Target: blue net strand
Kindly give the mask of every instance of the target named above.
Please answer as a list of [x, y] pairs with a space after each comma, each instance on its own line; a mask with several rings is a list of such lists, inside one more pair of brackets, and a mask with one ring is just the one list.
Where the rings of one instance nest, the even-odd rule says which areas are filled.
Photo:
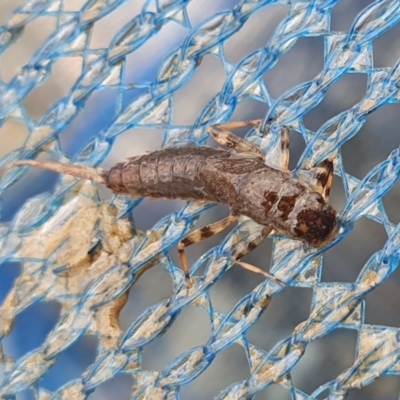
[[[225, 351], [237, 344], [244, 352], [247, 363], [246, 375], [224, 384], [214, 396], [217, 400], [262, 398], [268, 387], [279, 387], [291, 399], [343, 399], [373, 385], [381, 376], [400, 375], [400, 329], [365, 322], [365, 299], [395, 275], [400, 258], [400, 225], [389, 218], [384, 198], [394, 188], [400, 175], [400, 147], [395, 149], [361, 177], [349, 173], [343, 150], [346, 143], [360, 136], [368, 117], [387, 104], [399, 104], [400, 59], [390, 67], [376, 67], [373, 55], [375, 40], [394, 29], [400, 20], [400, 0], [377, 0], [359, 11], [346, 32], [331, 30], [332, 15], [343, 0], [285, 1], [256, 0], [226, 1], [213, 13], [197, 22], [198, 0], [145, 0], [139, 13], [120, 25], [107, 46], [96, 48], [92, 42], [96, 25], [122, 8], [131, 12], [125, 0], [88, 0], [72, 12], [67, 0], [28, 0], [14, 10], [0, 29], [0, 63], [24, 37], [31, 23], [44, 16], [55, 19], [55, 29], [10, 79], [0, 78], [0, 125], [4, 127], [11, 121], [25, 126], [26, 140], [0, 159], [0, 169], [17, 160], [44, 157], [95, 167], [106, 163], [121, 137], [130, 129], [157, 130], [164, 146], [206, 145], [208, 125], [233, 120], [247, 101], [265, 106], [261, 114], [247, 114], [263, 120], [262, 125], [248, 130], [246, 138], [279, 164], [279, 131], [285, 125], [304, 139], [305, 147], [293, 172], [298, 176], [327, 158], [333, 158], [336, 178], [342, 182], [346, 198], [338, 216], [338, 236], [324, 248], [315, 249], [273, 233], [270, 273], [286, 285], [264, 278], [224, 313], [213, 304], [215, 291], [233, 266], [232, 256], [240, 252], [245, 241], [259, 236], [263, 227], [245, 217], [213, 247], [192, 263], [193, 285], [188, 289], [180, 265], [170, 252], [213, 205], [190, 201], [163, 216], [148, 230], [137, 229], [135, 215], [143, 201], [120, 195], [103, 196], [96, 184], [67, 176], [59, 176], [53, 187], [39, 182], [28, 167], [13, 168], [0, 176], [0, 271], [8, 263], [19, 263], [21, 271], [0, 303], [0, 399], [13, 399], [26, 390], [36, 399], [88, 399], [119, 375], [130, 375], [130, 399], [179, 399], [183, 390], [205, 374]], [[342, 329], [358, 333], [353, 362], [307, 393], [296, 386], [295, 374], [312, 345]], [[323, 281], [324, 253], [335, 249], [350, 236], [363, 218], [381, 225], [388, 237], [381, 249], [373, 252], [351, 282]], [[262, 320], [265, 309], [291, 287], [312, 289], [310, 314], [265, 349], [251, 343], [250, 333]], [[142, 354], [175, 326], [185, 310], [198, 308], [207, 316], [211, 331], [201, 345], [189, 346], [156, 371], [147, 367]], [[303, 38], [322, 38], [324, 50], [322, 69], [311, 79], [295, 85], [275, 96], [264, 76], [278, 67]], [[10, 356], [7, 339], [13, 335], [16, 320], [34, 305], [54, 301], [62, 306], [57, 320], [41, 344], [18, 356]], [[331, 88], [347, 74], [367, 76], [365, 93], [354, 105], [326, 119], [317, 130], [310, 129], [305, 117], [325, 101]], [[152, 269], [162, 269], [172, 281], [172, 295], [147, 307], [123, 329], [119, 317], [143, 274]], [[27, 99], [50, 78], [58, 61], [74, 57], [81, 60], [80, 73], [69, 89], [39, 117], [32, 116]], [[193, 91], [187, 103], [207, 93], [207, 98], [191, 124], [176, 121], [177, 96], [197, 79], [197, 73], [211, 57], [220, 63], [224, 76], [222, 84], [212, 92]], [[225, 55], [231, 42], [259, 13], [285, 6], [286, 13], [270, 35], [256, 50], [250, 49], [235, 62]], [[97, 353], [86, 368], [53, 389], [45, 383], [46, 375], [71, 348], [88, 335], [97, 338]], [[138, 78], [131, 70], [130, 56], [148, 47], [173, 25], [179, 27], [180, 36], [167, 55], [151, 53], [142, 61], [144, 73]], [[95, 118], [111, 117], [95, 127], [80, 118], [90, 106], [95, 94], [112, 93], [115, 103], [114, 109], [96, 98]], [[72, 140], [65, 137], [79, 124], [84, 128]], [[66, 151], [67, 140], [79, 142], [73, 151]], [[35, 193], [26, 191], [30, 180], [39, 186]], [[10, 198], [19, 199], [20, 207], [12, 212]], [[365, 392], [357, 398], [376, 399]]]

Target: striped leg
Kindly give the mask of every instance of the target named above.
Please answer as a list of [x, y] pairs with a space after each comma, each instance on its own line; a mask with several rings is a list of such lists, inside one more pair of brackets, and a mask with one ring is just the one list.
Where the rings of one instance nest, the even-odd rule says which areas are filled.
[[[220, 232], [237, 220], [237, 216], [229, 216], [216, 222], [195, 230], [179, 242], [178, 247], [179, 258], [187, 281], [187, 287], [190, 288], [191, 284], [189, 268], [186, 255], [184, 248], [196, 243], [198, 243]], [[239, 259], [243, 257], [260, 245], [270, 233], [272, 229], [264, 226], [260, 234], [254, 234], [236, 244], [232, 253], [232, 259], [234, 263], [249, 271], [260, 274], [275, 281], [281, 285], [286, 286], [282, 282], [267, 272], [257, 267], [245, 262], [239, 261]]]
[[243, 257], [248, 254], [260, 245], [269, 235], [272, 231], [272, 229], [268, 227], [264, 227], [261, 232], [249, 236], [246, 240], [242, 240], [234, 246], [234, 250], [232, 256], [234, 263], [251, 272], [260, 274], [268, 278], [273, 280], [283, 286], [286, 285], [269, 273], [260, 268], [248, 263], [239, 260]]
[[286, 126], [281, 129], [281, 133], [280, 146], [273, 150], [273, 154], [269, 154], [265, 157], [264, 155], [258, 147], [246, 140], [241, 138], [229, 131], [229, 129], [236, 129], [248, 126], [256, 126], [261, 124], [262, 120], [248, 120], [246, 121], [239, 121], [213, 125], [208, 128], [208, 134], [217, 142], [221, 145], [229, 148], [237, 152], [248, 153], [263, 159], [271, 160], [272, 166], [275, 168], [286, 171], [288, 170], [289, 160], [289, 130]]
[[322, 193], [326, 201], [329, 201], [330, 194], [330, 190], [332, 185], [333, 179], [333, 170], [334, 172], [333, 162], [331, 159], [327, 159], [320, 164], [320, 168], [324, 168], [325, 170], [325, 175], [323, 181], [321, 178], [323, 187], [323, 193]]
[[225, 123], [213, 125], [208, 128], [207, 133], [217, 142], [221, 145], [229, 148], [237, 152], [248, 153], [256, 156], [261, 158], [265, 158], [263, 154], [258, 147], [254, 145], [246, 140], [239, 137], [231, 132], [230, 133], [230, 129], [236, 129], [248, 126], [256, 126], [261, 124], [262, 120], [249, 120], [245, 121], [241, 121]]
[[290, 147], [289, 128], [285, 127], [284, 126], [281, 130], [281, 139], [280, 143], [281, 159], [281, 164], [280, 166], [282, 170], [287, 171], [288, 171], [290, 158], [289, 145]]
[[190, 276], [188, 263], [186, 254], [184, 248], [191, 245], [202, 241], [220, 232], [236, 221], [238, 217], [230, 215], [230, 216], [201, 228], [197, 229], [192, 232], [179, 242], [178, 246], [178, 250], [180, 261], [187, 281], [187, 285], [190, 289], [191, 285]]
[[311, 180], [311, 184], [316, 188], [316, 190], [322, 194], [326, 201], [329, 201], [330, 190], [332, 185], [333, 177], [333, 161], [330, 159], [326, 159], [314, 168], [310, 169], [310, 171], [312, 174]]

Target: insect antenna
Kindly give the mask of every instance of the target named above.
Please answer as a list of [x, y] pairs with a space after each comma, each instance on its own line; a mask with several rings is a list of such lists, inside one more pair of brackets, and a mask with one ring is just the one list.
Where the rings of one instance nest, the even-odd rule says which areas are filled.
[[66, 164], [55, 162], [50, 161], [28, 160], [18, 160], [7, 166], [4, 170], [0, 175], [2, 175], [6, 172], [12, 168], [16, 166], [30, 166], [37, 167], [43, 169], [48, 170], [62, 174], [73, 176], [103, 184], [105, 183], [105, 179], [106, 171], [101, 168], [95, 168], [82, 165]]

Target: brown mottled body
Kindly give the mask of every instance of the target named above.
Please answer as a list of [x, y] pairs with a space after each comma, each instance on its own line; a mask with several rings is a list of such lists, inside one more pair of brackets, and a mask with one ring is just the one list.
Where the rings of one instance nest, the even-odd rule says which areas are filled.
[[330, 240], [336, 224], [336, 213], [328, 202], [333, 173], [333, 160], [326, 160], [314, 168], [306, 172], [306, 179], [296, 179], [288, 172], [289, 154], [289, 131], [285, 126], [281, 130], [280, 146], [273, 149], [267, 161], [260, 149], [253, 144], [233, 134], [229, 129], [260, 125], [262, 120], [249, 120], [213, 125], [208, 128], [208, 132], [213, 139], [232, 150], [215, 149], [207, 147], [178, 147], [165, 149], [130, 159], [126, 162], [117, 164], [108, 171], [81, 165], [62, 164], [49, 161], [27, 160], [16, 161], [7, 168], [19, 165], [30, 165], [106, 184], [114, 193], [127, 194], [135, 198], [143, 197], [194, 200], [200, 200], [228, 205], [232, 214], [226, 218], [194, 231], [179, 242], [178, 248], [181, 264], [190, 287], [189, 268], [184, 248], [203, 240], [221, 231], [237, 220], [238, 216], [243, 215], [266, 227], [260, 233], [252, 235], [232, 250], [232, 258], [234, 262], [249, 270], [271, 277], [268, 273], [254, 266], [238, 260], [255, 248], [273, 231], [302, 241], [313, 246], [319, 246]]
[[295, 179], [287, 172], [275, 170], [264, 163], [262, 158], [248, 154], [203, 147], [176, 147], [158, 151], [132, 159], [125, 163], [119, 163], [103, 174], [106, 185], [114, 192], [137, 197], [201, 200], [229, 205], [233, 215], [245, 215], [260, 224], [268, 226], [280, 233], [304, 241], [316, 246], [329, 235], [335, 226], [336, 214], [330, 205], [311, 187], [302, 181]]

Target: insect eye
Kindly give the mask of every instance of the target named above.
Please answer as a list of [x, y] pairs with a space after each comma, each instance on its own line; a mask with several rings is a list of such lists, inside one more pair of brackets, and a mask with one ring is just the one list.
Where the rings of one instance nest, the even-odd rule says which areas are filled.
[[297, 238], [299, 235], [298, 229], [294, 226], [292, 227], [290, 227], [290, 232], [292, 236], [292, 237]]
[[311, 195], [311, 199], [319, 203], [320, 204], [324, 204], [324, 200], [321, 194], [317, 193], [312, 193]]

